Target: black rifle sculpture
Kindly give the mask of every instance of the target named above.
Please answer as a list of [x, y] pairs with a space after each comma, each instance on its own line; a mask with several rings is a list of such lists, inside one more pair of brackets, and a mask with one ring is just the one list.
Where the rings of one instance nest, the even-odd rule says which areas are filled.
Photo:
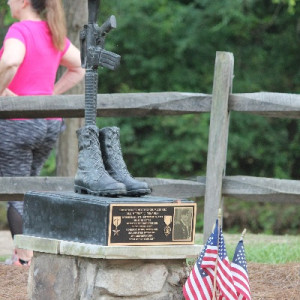
[[96, 127], [97, 104], [98, 76], [98, 67], [101, 66], [109, 69], [114, 70], [119, 66], [121, 57], [119, 55], [104, 49], [105, 39], [110, 30], [116, 28], [116, 20], [114, 16], [109, 17], [100, 28], [97, 23], [100, 0], [88, 0], [88, 25], [85, 25], [80, 34], [81, 48], [81, 57], [82, 67], [86, 69], [85, 82], [85, 126], [79, 129], [77, 132], [79, 152], [78, 161], [78, 169], [75, 178], [74, 188], [76, 193], [103, 196], [117, 196], [121, 195], [134, 196], [141, 196], [151, 193], [147, 183], [134, 179], [129, 173], [123, 158], [120, 143], [120, 130], [116, 127], [107, 127], [100, 130]]

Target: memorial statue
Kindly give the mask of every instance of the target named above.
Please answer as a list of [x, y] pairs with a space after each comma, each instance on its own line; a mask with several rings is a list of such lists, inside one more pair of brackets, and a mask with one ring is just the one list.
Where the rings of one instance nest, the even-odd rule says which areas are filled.
[[[31, 239], [35, 237], [80, 243], [108, 246], [129, 245], [148, 245], [193, 244], [195, 239], [196, 209], [197, 205], [192, 201], [184, 199], [147, 196], [149, 197], [132, 198], [149, 194], [150, 190], [147, 183], [135, 179], [131, 176], [123, 159], [120, 141], [120, 129], [116, 127], [107, 127], [100, 129], [96, 126], [98, 73], [98, 67], [102, 66], [113, 70], [117, 68], [120, 62], [120, 56], [104, 49], [105, 37], [110, 30], [116, 27], [116, 21], [113, 15], [100, 27], [96, 24], [100, 0], [89, 0], [89, 18], [80, 35], [81, 41], [81, 57], [82, 65], [86, 70], [85, 85], [85, 125], [77, 131], [79, 151], [78, 160], [78, 169], [75, 177], [74, 188], [76, 193], [68, 191], [50, 192], [42, 192], [28, 191], [24, 197], [24, 234]], [[112, 198], [118, 196], [126, 196], [128, 197]]]
[[120, 130], [116, 127], [107, 127], [100, 130], [96, 125], [97, 103], [98, 77], [98, 67], [101, 66], [109, 69], [114, 70], [119, 66], [121, 57], [119, 55], [104, 49], [105, 39], [110, 30], [116, 28], [116, 20], [114, 16], [109, 17], [100, 28], [97, 23], [100, 0], [88, 0], [88, 25], [85, 25], [80, 34], [81, 48], [81, 57], [82, 67], [86, 69], [85, 82], [85, 126], [79, 129], [77, 132], [79, 152], [78, 159], [78, 168], [75, 178], [74, 188], [76, 193], [103, 196], [141, 196], [150, 194], [150, 190], [146, 182], [138, 181], [131, 176], [124, 161], [120, 144]]

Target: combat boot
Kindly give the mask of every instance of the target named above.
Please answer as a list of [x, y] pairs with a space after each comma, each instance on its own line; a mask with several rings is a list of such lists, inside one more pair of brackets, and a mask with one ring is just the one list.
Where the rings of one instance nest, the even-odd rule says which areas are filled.
[[150, 194], [151, 191], [148, 186], [146, 182], [135, 180], [131, 175], [128, 170], [123, 158], [120, 142], [120, 131], [118, 127], [107, 127], [99, 130], [99, 135], [100, 145], [104, 164], [105, 168], [112, 177], [119, 182], [122, 182], [126, 187], [128, 197], [129, 196], [140, 196]]
[[126, 195], [126, 188], [124, 184], [116, 181], [107, 172], [104, 167], [99, 143], [99, 131], [98, 126], [91, 125], [80, 128], [77, 132], [79, 150], [78, 159], [78, 169], [75, 178], [74, 188], [76, 193], [97, 195], [100, 196], [111, 196]]

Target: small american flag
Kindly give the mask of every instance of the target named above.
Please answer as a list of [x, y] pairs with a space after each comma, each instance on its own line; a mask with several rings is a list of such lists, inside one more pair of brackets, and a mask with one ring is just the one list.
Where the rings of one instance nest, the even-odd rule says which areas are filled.
[[242, 238], [238, 243], [235, 252], [231, 266], [234, 283], [235, 286], [237, 291], [238, 297], [239, 300], [251, 300], [250, 288], [248, 274], [247, 265], [243, 240]]
[[216, 261], [216, 260], [218, 256], [218, 241], [219, 229], [218, 224], [218, 220], [217, 218], [216, 223], [214, 229], [212, 233], [207, 241], [206, 245], [206, 249], [205, 254], [202, 261], [202, 265], [203, 270], [204, 268], [208, 270], [211, 269], [215, 269]]
[[[216, 274], [216, 287], [218, 291], [219, 295], [218, 299], [227, 300], [238, 300], [236, 289], [233, 280], [231, 270], [231, 266], [228, 257], [225, 244], [224, 238], [221, 227], [218, 227], [218, 220], [216, 224], [212, 239], [208, 241], [209, 244], [205, 253], [203, 259], [201, 267], [209, 274], [213, 281]], [[219, 233], [220, 234], [216, 233], [216, 228]], [[217, 267], [217, 273], [215, 270]]]
[[214, 231], [209, 238], [207, 242], [202, 250], [200, 255], [183, 288], [183, 293], [186, 300], [212, 300], [213, 283], [211, 278], [206, 271], [205, 271], [200, 267], [203, 262], [203, 258], [212, 239], [217, 238], [218, 230], [216, 226]]

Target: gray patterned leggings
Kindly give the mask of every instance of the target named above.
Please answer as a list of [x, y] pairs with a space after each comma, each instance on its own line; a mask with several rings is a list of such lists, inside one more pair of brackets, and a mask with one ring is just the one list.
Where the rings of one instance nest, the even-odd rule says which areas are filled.
[[[62, 122], [58, 120], [33, 119], [29, 120], [0, 120], [0, 177], [34, 176], [38, 176], [43, 165], [47, 159], [56, 142], [61, 129]], [[8, 204], [8, 210], [13, 207], [22, 218], [23, 215], [23, 201], [10, 201]]]

